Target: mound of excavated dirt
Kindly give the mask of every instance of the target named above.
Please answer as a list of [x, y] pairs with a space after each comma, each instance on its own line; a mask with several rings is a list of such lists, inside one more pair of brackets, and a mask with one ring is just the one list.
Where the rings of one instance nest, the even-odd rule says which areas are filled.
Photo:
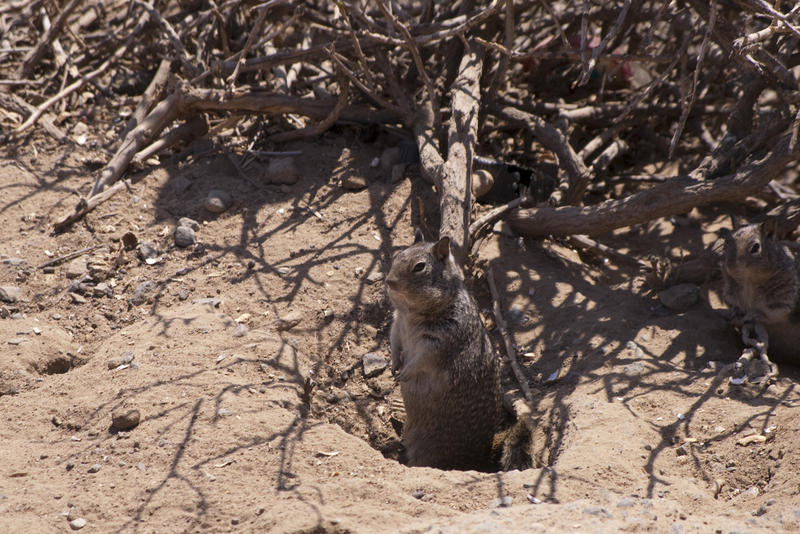
[[[484, 267], [491, 265], [501, 292], [501, 303], [534, 393], [533, 415], [540, 424], [535, 444], [544, 467], [505, 473], [447, 472], [398, 464], [399, 438], [393, 425], [391, 401], [398, 389], [387, 369], [366, 379], [361, 358], [369, 351], [388, 359], [389, 306], [381, 282], [394, 250], [412, 242], [412, 221], [434, 227], [433, 192], [416, 176], [393, 183], [368, 165], [384, 148], [327, 136], [312, 143], [295, 145], [300, 180], [296, 185], [254, 185], [240, 179], [226, 157], [210, 156], [182, 168], [166, 165], [150, 171], [62, 235], [49, 235], [49, 224], [73, 206], [72, 190], [88, 190], [85, 156], [62, 147], [48, 156], [29, 151], [0, 161], [1, 285], [19, 288], [17, 302], [2, 303], [0, 378], [0, 526], [8, 532], [193, 532], [797, 532], [800, 528], [797, 473], [800, 469], [798, 370], [783, 364], [779, 381], [762, 392], [754, 384], [730, 385], [728, 367], [742, 350], [733, 330], [720, 315], [719, 279], [697, 288], [698, 300], [679, 313], [664, 307], [640, 277], [624, 268], [583, 257], [557, 241], [525, 242], [495, 232], [478, 246], [471, 285], [487, 317], [491, 315]], [[672, 257], [701, 250], [726, 219], [710, 211], [604, 237], [604, 242], [639, 257], [666, 250]], [[178, 248], [172, 234], [181, 216], [197, 220], [194, 245]], [[233, 205], [217, 215], [202, 207], [210, 190], [228, 192]], [[38, 265], [95, 244], [102, 245], [78, 260], [40, 269]], [[150, 256], [120, 247], [126, 231], [153, 248]], [[355, 176], [367, 186], [359, 191], [341, 187]], [[127, 415], [124, 431], [111, 426], [119, 415]], [[518, 387], [507, 372], [507, 389]]]

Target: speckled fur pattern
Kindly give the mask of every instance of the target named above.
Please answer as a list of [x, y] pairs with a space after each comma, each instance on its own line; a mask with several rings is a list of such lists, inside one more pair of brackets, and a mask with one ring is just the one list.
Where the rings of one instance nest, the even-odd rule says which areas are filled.
[[393, 369], [400, 384], [406, 413], [406, 421], [403, 433], [408, 465], [455, 469], [491, 470], [491, 442], [502, 416], [500, 376], [500, 365], [481, 320], [476, 303], [467, 290], [460, 272], [449, 250], [449, 240], [444, 238], [437, 243], [419, 242], [396, 254], [386, 280], [388, 293], [395, 309], [390, 337]]
[[753, 224], [741, 227], [726, 237], [722, 267], [724, 285], [723, 298], [731, 308], [734, 322], [758, 321], [766, 327], [769, 337], [769, 353], [781, 359], [800, 364], [800, 273], [800, 261], [794, 251], [774, 238], [773, 227], [769, 223]]

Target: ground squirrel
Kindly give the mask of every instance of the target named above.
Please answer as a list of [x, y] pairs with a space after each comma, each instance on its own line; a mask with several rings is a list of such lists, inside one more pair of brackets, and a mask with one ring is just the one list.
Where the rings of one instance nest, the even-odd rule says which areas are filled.
[[414, 245], [395, 254], [386, 282], [389, 297], [395, 309], [390, 337], [392, 368], [400, 384], [406, 415], [402, 438], [406, 451], [408, 465], [453, 469], [492, 470], [491, 452], [493, 436], [498, 429], [502, 416], [500, 373], [500, 363], [492, 347], [475, 302], [467, 290], [460, 271], [450, 251], [450, 240], [445, 236], [435, 243], [423, 241], [419, 232]]
[[[741, 329], [745, 343], [756, 349], [769, 368], [768, 376], [774, 376], [778, 372], [767, 356], [767, 351], [776, 358], [795, 363], [800, 362], [800, 258], [788, 245], [777, 240], [775, 235], [776, 220], [771, 218], [763, 223], [744, 226], [725, 236], [722, 270], [724, 283], [723, 298], [731, 308], [731, 317], [734, 325]], [[753, 351], [746, 350], [741, 359], [747, 360], [753, 357]]]

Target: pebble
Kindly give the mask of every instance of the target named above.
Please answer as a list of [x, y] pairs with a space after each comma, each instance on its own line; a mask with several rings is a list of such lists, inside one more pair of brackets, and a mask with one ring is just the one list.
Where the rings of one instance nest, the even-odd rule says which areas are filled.
[[144, 261], [149, 264], [148, 260], [156, 260], [159, 254], [157, 250], [150, 242], [145, 241], [138, 243], [137, 250], [137, 254], [143, 262]]
[[94, 464], [86, 471], [89, 473], [96, 473], [100, 471], [102, 467], [102, 465], [100, 464]]
[[370, 352], [362, 355], [363, 373], [365, 378], [371, 378], [380, 375], [388, 366], [388, 360], [376, 352]]
[[204, 208], [211, 213], [221, 213], [227, 210], [232, 205], [232, 196], [227, 191], [217, 189], [209, 191], [209, 192], [204, 202]]
[[156, 286], [153, 282], [149, 281], [143, 281], [138, 285], [133, 294], [130, 300], [133, 305], [139, 305], [143, 304], [150, 298], [151, 294], [155, 292]]
[[200, 228], [200, 224], [196, 220], [186, 217], [181, 217], [178, 222], [178, 226], [182, 226], [190, 228], [195, 231], [198, 231]]
[[112, 412], [112, 420], [111, 431], [127, 431], [132, 429], [139, 425], [141, 417], [141, 415], [138, 409], [127, 409], [123, 410]]
[[22, 344], [25, 340], [24, 338], [12, 338], [8, 340], [8, 344], [13, 345], [18, 345]]
[[413, 490], [411, 494], [412, 497], [417, 499], [421, 499], [426, 495], [424, 491], [420, 490]]
[[364, 189], [367, 185], [366, 180], [363, 176], [355, 175], [348, 175], [342, 179], [342, 188], [350, 190], [359, 190]]
[[196, 240], [195, 231], [188, 227], [183, 226], [179, 226], [175, 228], [174, 238], [175, 244], [180, 247], [185, 248], [190, 246], [194, 244]]
[[69, 294], [71, 298], [73, 303], [78, 304], [83, 304], [87, 302], [87, 300], [81, 295], [75, 292], [70, 292]]
[[19, 299], [21, 292], [20, 288], [15, 286], [0, 286], [0, 300], [9, 303], [15, 303]]
[[626, 375], [631, 377], [640, 375], [644, 373], [646, 369], [643, 362], [633, 362], [624, 366], [623, 371]]
[[106, 297], [110, 298], [113, 296], [113, 292], [111, 288], [106, 283], [102, 282], [94, 286], [93, 291], [93, 297]]
[[85, 257], [81, 257], [74, 259], [67, 264], [65, 272], [65, 276], [69, 279], [73, 279], [80, 278], [88, 272], [87, 267], [87, 261]]
[[298, 311], [291, 311], [281, 316], [275, 320], [274, 325], [277, 330], [280, 331], [288, 330], [299, 324], [303, 318], [303, 314]]
[[87, 522], [87, 520], [83, 518], [76, 518], [70, 521], [69, 520], [69, 525], [72, 530], [79, 530], [86, 526]]
[[694, 305], [699, 300], [699, 287], [695, 284], [685, 283], [673, 286], [658, 293], [658, 298], [663, 305], [673, 311], [680, 312], [685, 311]]
[[583, 514], [595, 516], [603, 516], [608, 518], [612, 518], [613, 516], [606, 508], [599, 506], [590, 506], [583, 509]]
[[189, 295], [189, 291], [185, 288], [182, 288], [178, 290], [177, 295], [179, 300], [184, 301], [188, 299]]
[[11, 257], [0, 260], [0, 263], [17, 267], [21, 267], [25, 266], [27, 262], [24, 259]]
[[122, 365], [130, 364], [134, 358], [134, 353], [131, 351], [127, 351], [123, 356], [115, 357], [110, 358], [107, 362], [107, 366], [109, 370], [113, 370]]
[[279, 157], [271, 159], [265, 172], [265, 178], [266, 182], [274, 184], [295, 184], [299, 179], [299, 172], [296, 166], [294, 159], [290, 157]]

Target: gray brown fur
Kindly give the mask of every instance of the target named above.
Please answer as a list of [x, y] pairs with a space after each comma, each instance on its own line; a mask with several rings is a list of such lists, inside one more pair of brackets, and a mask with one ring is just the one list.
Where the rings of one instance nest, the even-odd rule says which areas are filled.
[[396, 254], [386, 281], [389, 297], [395, 309], [390, 338], [393, 371], [400, 384], [406, 415], [403, 436], [408, 465], [433, 467], [445, 469], [469, 469], [490, 470], [492, 441], [502, 417], [500, 374], [500, 365], [481, 320], [476, 303], [466, 288], [461, 274], [449, 250], [449, 239], [445, 237], [436, 243], [419, 242]]
[[753, 224], [741, 227], [726, 237], [722, 267], [724, 286], [723, 297], [732, 310], [734, 323], [758, 322], [767, 328], [769, 355], [794, 363], [800, 363], [800, 271], [800, 259], [790, 247], [776, 239], [774, 221], [769, 220], [762, 224]]

